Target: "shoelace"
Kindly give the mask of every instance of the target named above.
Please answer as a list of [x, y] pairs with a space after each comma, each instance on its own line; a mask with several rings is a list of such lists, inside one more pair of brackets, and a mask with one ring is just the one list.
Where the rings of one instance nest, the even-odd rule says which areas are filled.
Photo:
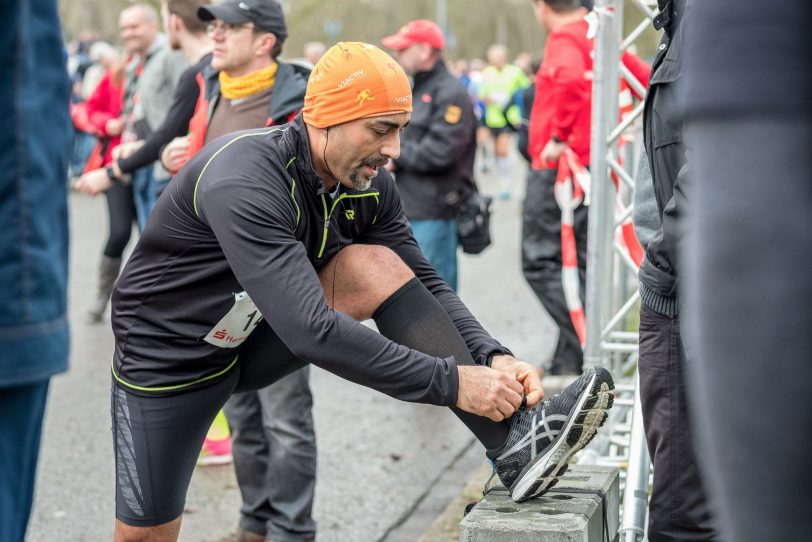
[[486, 481], [483, 488], [483, 497], [490, 493], [496, 486], [496, 484], [490, 485], [497, 473], [496, 471], [496, 467], [495, 463], [491, 460], [489, 460], [492, 467], [492, 472], [490, 476]]

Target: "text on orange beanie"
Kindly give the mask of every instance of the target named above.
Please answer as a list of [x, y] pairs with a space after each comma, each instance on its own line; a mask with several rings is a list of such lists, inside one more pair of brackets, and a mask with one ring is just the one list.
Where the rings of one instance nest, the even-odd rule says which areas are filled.
[[412, 111], [412, 95], [408, 78], [397, 62], [379, 48], [369, 44], [357, 42], [340, 42], [329, 49], [322, 57], [314, 68], [308, 81], [303, 112], [304, 121], [313, 127], [324, 128], [363, 118]]

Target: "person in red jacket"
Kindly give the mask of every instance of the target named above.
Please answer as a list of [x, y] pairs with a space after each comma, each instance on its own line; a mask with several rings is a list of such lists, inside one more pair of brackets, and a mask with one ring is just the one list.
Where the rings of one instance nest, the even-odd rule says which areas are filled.
[[101, 146], [102, 156], [101, 167], [109, 164], [112, 159], [112, 150], [119, 144], [125, 123], [121, 113], [123, 105], [123, 93], [124, 63], [118, 63], [105, 73], [92, 94], [86, 102], [86, 119], [95, 132]]
[[[590, 137], [592, 94], [593, 40], [588, 34], [589, 24], [585, 18], [589, 10], [581, 0], [533, 0], [537, 20], [549, 33], [541, 66], [535, 77], [535, 95], [529, 125], [529, 151], [531, 162], [523, 211], [522, 264], [525, 278], [560, 330], [558, 343], [548, 370], [549, 374], [580, 374], [583, 363], [583, 350], [571, 319], [562, 284], [561, 214], [554, 192], [559, 157], [569, 147], [585, 167], [590, 163]], [[574, 211], [573, 226], [577, 250], [578, 272], [580, 279], [580, 296], [583, 301], [586, 269], [587, 208], [581, 204]], [[626, 52], [621, 60], [644, 86], [648, 84], [650, 68], [643, 60]]]

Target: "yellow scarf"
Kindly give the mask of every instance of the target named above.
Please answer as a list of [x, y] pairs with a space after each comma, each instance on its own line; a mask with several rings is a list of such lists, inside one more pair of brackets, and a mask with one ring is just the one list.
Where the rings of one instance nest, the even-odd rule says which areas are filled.
[[243, 76], [237, 77], [230, 77], [223, 71], [219, 72], [220, 90], [223, 97], [230, 100], [244, 98], [265, 90], [269, 89], [274, 85], [277, 68], [277, 64], [275, 63], [268, 67]]

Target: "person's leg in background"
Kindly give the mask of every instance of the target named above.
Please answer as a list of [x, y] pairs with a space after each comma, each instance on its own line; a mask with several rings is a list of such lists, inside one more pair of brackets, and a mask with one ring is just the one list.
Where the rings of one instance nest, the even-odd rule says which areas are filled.
[[230, 428], [224, 412], [220, 411], [215, 418], [210, 427], [206, 436], [197, 463], [198, 466], [206, 466], [230, 464], [233, 460], [232, 452]]
[[718, 502], [724, 541], [808, 540], [812, 522], [809, 513], [812, 507], [810, 450], [812, 446], [812, 408], [808, 399], [812, 374], [812, 304], [812, 153], [812, 117], [754, 115], [747, 117], [708, 120], [691, 125], [693, 170], [697, 179], [691, 241], [687, 246], [686, 290], [689, 315], [696, 319], [688, 330], [690, 339], [696, 342], [697, 362], [690, 367], [690, 400], [696, 423], [702, 470]]
[[0, 541], [7, 542], [23, 541], [32, 505], [43, 417], [45, 408], [49, 379], [32, 384], [10, 387], [0, 387], [0, 410], [3, 414], [0, 418], [0, 519]]
[[135, 208], [132, 187], [120, 183], [114, 183], [105, 193], [108, 211], [108, 220], [109, 232], [100, 263], [97, 293], [96, 298], [88, 313], [90, 321], [96, 323], [102, 321], [105, 312], [111, 295], [114, 283], [118, 276], [122, 263], [122, 256], [132, 233], [132, 225], [135, 218]]
[[150, 164], [135, 171], [132, 175], [132, 191], [137, 223], [139, 231], [143, 231], [147, 219], [155, 203], [155, 194], [154, 179], [153, 175], [154, 165]]
[[494, 144], [494, 157], [495, 165], [500, 184], [499, 196], [502, 200], [511, 198], [513, 187], [513, 161], [511, 157], [510, 150], [512, 138], [511, 132], [509, 126], [504, 128], [492, 129]]
[[702, 486], [702, 479], [693, 445], [686, 395], [686, 358], [681, 335], [680, 320], [659, 314], [641, 302], [639, 331], [640, 337], [638, 369], [640, 381], [640, 392], [646, 437], [654, 470], [654, 476], [649, 508], [648, 540], [652, 542], [713, 540], [713, 526], [704, 492], [695, 489]]
[[456, 222], [452, 219], [438, 219], [434, 220], [410, 220], [415, 239], [429, 262], [450, 287], [455, 291], [457, 290], [458, 280], [457, 249], [458, 245]]
[[[311, 541], [315, 539], [316, 525], [312, 517], [316, 475], [316, 445], [312, 409], [312, 396], [309, 384], [309, 367], [305, 367], [260, 390], [234, 394], [224, 408], [232, 430], [232, 443], [235, 471], [242, 498], [240, 529], [263, 536], [270, 540], [282, 542]], [[266, 356], [266, 363], [275, 362]]]
[[479, 171], [484, 174], [490, 171], [494, 166], [491, 156], [492, 156], [493, 138], [492, 138], [490, 129], [483, 123], [478, 126], [476, 134], [477, 136], [477, 152], [479, 164]]
[[[559, 329], [559, 336], [550, 367], [546, 370], [547, 374], [580, 374], [583, 366], [583, 352], [567, 306], [562, 283], [561, 213], [554, 196], [555, 170], [529, 170], [523, 211], [522, 240], [522, 263], [524, 277]], [[586, 211], [576, 209], [576, 233], [585, 229]], [[579, 244], [579, 267], [586, 264], [580, 261], [581, 246]]]

